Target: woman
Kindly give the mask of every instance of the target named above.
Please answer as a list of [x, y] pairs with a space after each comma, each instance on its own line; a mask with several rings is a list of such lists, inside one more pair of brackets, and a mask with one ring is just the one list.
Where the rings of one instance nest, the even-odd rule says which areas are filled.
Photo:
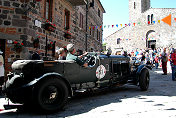
[[2, 55], [3, 53], [4, 52], [0, 51], [0, 86], [3, 84], [4, 80], [4, 60]]

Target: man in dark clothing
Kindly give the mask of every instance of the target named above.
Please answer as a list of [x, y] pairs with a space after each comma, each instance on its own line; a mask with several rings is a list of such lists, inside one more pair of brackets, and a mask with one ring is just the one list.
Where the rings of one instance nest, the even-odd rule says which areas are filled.
[[164, 50], [162, 54], [161, 53], [162, 59], [162, 64], [163, 74], [161, 75], [167, 75], [167, 66], [168, 56], [166, 52], [166, 48], [164, 48]]
[[176, 67], [176, 49], [173, 50], [175, 51], [171, 54], [172, 68], [172, 80], [175, 81], [176, 81], [176, 75], [175, 77]]

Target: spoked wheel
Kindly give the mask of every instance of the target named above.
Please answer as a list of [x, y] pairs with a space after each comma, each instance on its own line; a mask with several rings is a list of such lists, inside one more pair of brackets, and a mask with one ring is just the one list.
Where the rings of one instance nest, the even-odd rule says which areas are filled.
[[55, 78], [50, 78], [46, 79], [37, 85], [36, 89], [35, 90], [35, 102], [37, 106], [41, 111], [54, 112], [61, 109], [66, 103], [68, 99], [68, 89], [66, 85], [62, 80]]
[[149, 87], [150, 78], [149, 77], [149, 73], [147, 69], [146, 69], [142, 71], [139, 82], [140, 87], [142, 91], [147, 91]]
[[[56, 103], [57, 102], [61, 99], [62, 99], [63, 95], [62, 92], [60, 92], [58, 88], [56, 86], [52, 85], [53, 86], [47, 86], [43, 91], [41, 94], [41, 96], [40, 96], [43, 103], [47, 105], [51, 105]], [[62, 93], [59, 95], [57, 94]]]

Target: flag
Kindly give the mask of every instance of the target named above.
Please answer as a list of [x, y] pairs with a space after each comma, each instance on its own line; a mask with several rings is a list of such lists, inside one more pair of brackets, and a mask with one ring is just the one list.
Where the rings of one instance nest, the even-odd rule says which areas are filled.
[[114, 26], [115, 25], [112, 25], [112, 29]]
[[176, 18], [174, 18], [174, 19], [176, 23]]
[[118, 24], [115, 26], [118, 27]]
[[152, 22], [155, 24], [155, 21]]
[[158, 23], [160, 23], [160, 20], [158, 20]]
[[130, 26], [132, 24], [129, 23], [128, 25]]
[[135, 27], [135, 23], [133, 23], [134, 25]]
[[122, 24], [120, 24], [121, 26], [122, 28]]

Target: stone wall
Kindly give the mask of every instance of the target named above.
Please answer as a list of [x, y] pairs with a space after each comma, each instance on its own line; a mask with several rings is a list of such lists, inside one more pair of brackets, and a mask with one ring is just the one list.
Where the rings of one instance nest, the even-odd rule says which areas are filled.
[[[78, 49], [85, 50], [85, 36], [86, 30], [85, 26], [86, 16], [85, 5], [79, 6], [74, 6], [66, 0], [53, 0], [52, 19], [52, 23], [56, 25], [56, 29], [54, 32], [48, 33], [44, 30], [43, 25], [40, 28], [35, 25], [36, 20], [44, 24], [46, 20], [44, 16], [45, 10], [44, 11], [45, 5], [45, 0], [43, 0], [40, 2], [33, 2], [36, 0], [0, 0], [0, 40], [5, 38], [6, 42], [5, 58], [6, 66], [6, 72], [10, 71], [12, 62], [19, 59], [28, 59], [35, 49], [33, 47], [33, 40], [38, 37], [39, 37], [40, 44], [38, 50], [42, 59], [45, 55], [45, 48], [46, 34], [49, 41], [56, 41], [56, 46], [63, 47], [70, 43], [74, 43], [77, 50]], [[95, 0], [95, 4], [94, 8], [89, 8], [88, 27], [92, 24], [96, 26], [97, 25], [102, 25], [103, 21], [102, 22], [103, 16], [103, 10], [101, 13], [101, 17], [98, 16], [98, 8], [101, 10], [101, 7], [98, 1], [99, 0]], [[96, 51], [101, 51], [101, 40], [96, 39], [97, 33], [96, 35], [96, 31], [94, 37], [92, 35], [88, 35], [88, 52], [92, 47]], [[70, 10], [70, 29], [67, 31], [64, 27], [65, 9]], [[22, 52], [18, 53], [14, 50], [14, 40], [24, 44]], [[84, 18], [83, 24], [83, 28], [79, 28], [80, 17], [80, 13], [82, 13]], [[71, 33], [72, 38], [70, 39], [65, 38], [64, 35], [66, 32]], [[52, 60], [52, 51], [48, 51], [48, 57]], [[99, 28], [98, 30], [101, 31], [100, 35], [102, 38], [102, 29]], [[89, 28], [88, 33], [90, 33]]]
[[[156, 41], [156, 48], [161, 47], [174, 47], [175, 49], [176, 45], [176, 32], [175, 34], [176, 27], [176, 23], [174, 19], [176, 10], [175, 8], [151, 8], [147, 10], [143, 13], [141, 13], [140, 9], [138, 9], [139, 11], [134, 10], [131, 6], [129, 9], [130, 15], [134, 16], [130, 18], [131, 24], [130, 26], [124, 27], [106, 38], [104, 43], [107, 43], [107, 48], [110, 47], [112, 48], [114, 54], [117, 50], [117, 48], [122, 48], [123, 46], [123, 49], [129, 51], [134, 50], [137, 48], [142, 49], [146, 49], [148, 46], [149, 41]], [[161, 19], [162, 19], [168, 16], [170, 13], [172, 16], [172, 26], [170, 26], [167, 24], [161, 21]], [[137, 0], [138, 5], [141, 4], [143, 4], [142, 6], [143, 6], [142, 9], [146, 9], [144, 7], [148, 8], [147, 7], [148, 4], [150, 4], [150, 0], [144, 1], [144, 0], [140, 3], [140, 0]], [[155, 21], [155, 23], [152, 23], [148, 24], [148, 16], [149, 14], [151, 18], [152, 13], [153, 15], [153, 21]], [[135, 1], [133, 0], [129, 0], [129, 6]], [[120, 38], [121, 38], [120, 44], [117, 44], [117, 39]], [[134, 27], [133, 23], [136, 23]], [[158, 20], [160, 20], [160, 24], [158, 21]], [[147, 5], [144, 4], [146, 1], [146, 3]], [[137, 13], [139, 14], [134, 14]]]

